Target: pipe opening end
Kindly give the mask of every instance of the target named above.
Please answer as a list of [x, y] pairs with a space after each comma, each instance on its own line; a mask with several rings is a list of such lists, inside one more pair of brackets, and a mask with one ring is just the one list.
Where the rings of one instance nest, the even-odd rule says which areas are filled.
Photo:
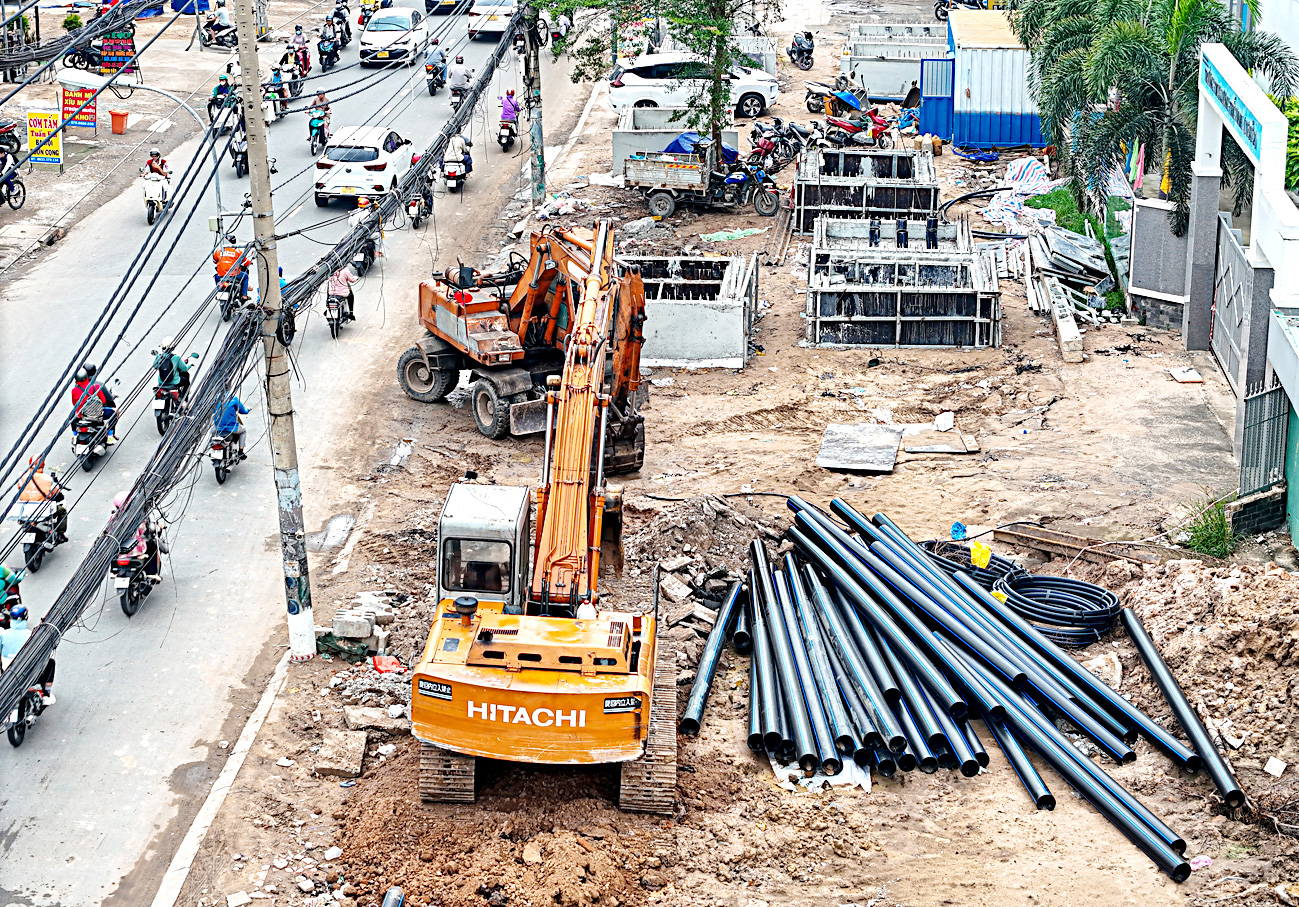
[[1055, 809], [1056, 805], [1056, 800], [1053, 795], [1048, 793], [1037, 798], [1036, 807], [1040, 810], [1046, 810], [1050, 811]]
[[690, 736], [694, 736], [698, 734], [700, 729], [700, 725], [698, 721], [692, 718], [683, 718], [679, 725], [679, 733]]

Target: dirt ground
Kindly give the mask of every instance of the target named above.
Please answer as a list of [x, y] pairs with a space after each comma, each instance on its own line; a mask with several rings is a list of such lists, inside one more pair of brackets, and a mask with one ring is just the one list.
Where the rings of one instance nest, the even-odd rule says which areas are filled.
[[[1142, 741], [1135, 764], [1108, 770], [1188, 840], [1187, 856], [1213, 860], [1179, 887], [1042, 765], [1042, 774], [1060, 802], [1053, 812], [1036, 812], [995, 746], [988, 770], [970, 780], [946, 771], [874, 779], [873, 788], [795, 794], [778, 787], [769, 766], [745, 748], [748, 660], [725, 652], [699, 738], [679, 738], [677, 808], [671, 819], [620, 813], [613, 769], [561, 770], [481, 763], [475, 806], [422, 806], [416, 791], [418, 745], [408, 735], [371, 732], [363, 776], [347, 788], [312, 771], [323, 729], [342, 727], [343, 704], [399, 705], [409, 701], [409, 688], [333, 658], [294, 668], [201, 852], [181, 903], [209, 907], [242, 890], [262, 904], [376, 906], [388, 885], [403, 885], [412, 904], [454, 907], [517, 905], [855, 905], [1272, 904], [1299, 900], [1299, 845], [1280, 831], [1299, 824], [1292, 765], [1279, 782], [1261, 769], [1270, 756], [1299, 763], [1293, 732], [1297, 579], [1266, 562], [1294, 556], [1283, 534], [1252, 539], [1235, 566], [1177, 560], [1145, 570], [1047, 562], [1040, 570], [1073, 573], [1111, 587], [1141, 614], [1189, 694], [1240, 748], [1229, 752], [1252, 803], [1235, 813], [1225, 810], [1205, 776], [1180, 773]], [[1168, 543], [1189, 500], [1236, 485], [1231, 446], [1234, 399], [1209, 358], [1182, 350], [1176, 335], [1131, 325], [1088, 329], [1084, 364], [1063, 365], [1048, 324], [1027, 311], [1019, 285], [1003, 281], [1003, 346], [992, 350], [819, 350], [804, 347], [798, 238], [783, 266], [761, 268], [757, 353], [743, 370], [653, 370], [644, 469], [625, 479], [625, 562], [601, 577], [602, 588], [619, 607], [647, 606], [654, 563], [682, 552], [718, 575], [742, 570], [748, 540], [762, 536], [773, 551], [789, 518], [782, 496], [796, 493], [821, 504], [838, 495], [866, 512], [885, 511], [917, 539], [944, 537], [957, 520], [976, 532], [1018, 519], [1101, 537]], [[362, 593], [383, 595], [396, 608], [391, 650], [407, 663], [422, 649], [430, 621], [438, 513], [450, 483], [472, 470], [485, 482], [534, 484], [542, 463], [538, 438], [486, 442], [474, 428], [463, 388], [439, 406], [413, 403], [390, 380], [370, 386], [369, 455], [335, 466], [338, 483], [375, 507], [340, 573], [337, 549], [313, 555], [318, 624]], [[827, 472], [814, 464], [828, 422], [925, 423], [948, 410], [979, 449], [965, 455], [900, 454], [892, 474], [872, 476]], [[628, 247], [735, 252], [763, 250], [770, 234], [710, 245], [697, 235], [725, 228], [771, 225], [755, 215], [685, 214]], [[1118, 653], [1124, 671], [1119, 690], [1160, 721], [1170, 715], [1127, 640], [1119, 635], [1078, 654]], [[600, 105], [551, 184], [556, 189], [609, 166]], [[617, 189], [576, 188], [573, 193], [605, 207], [573, 217], [630, 220], [645, 214], [637, 196]], [[684, 623], [672, 631], [683, 701], [703, 635]], [[1168, 368], [1197, 366], [1204, 384], [1177, 384]], [[517, 218], [517, 207], [499, 221], [502, 238]], [[389, 458], [398, 443], [411, 445], [408, 458]]]

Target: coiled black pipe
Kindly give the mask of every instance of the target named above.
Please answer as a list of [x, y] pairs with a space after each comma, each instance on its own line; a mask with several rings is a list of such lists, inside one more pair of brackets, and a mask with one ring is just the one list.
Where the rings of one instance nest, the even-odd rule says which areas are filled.
[[1202, 759], [1206, 771], [1230, 808], [1235, 809], [1245, 804], [1246, 798], [1239, 783], [1218, 753], [1207, 731], [1136, 614], [1131, 609], [1125, 608], [1120, 611], [1124, 626], [1178, 722]]
[[986, 723], [1007, 761], [1015, 771], [1037, 809], [1053, 810], [1056, 805], [1056, 800], [1033, 765], [1011, 729], [1002, 722], [989, 719]]
[[679, 733], [693, 736], [699, 732], [705, 707], [730, 627], [735, 618], [737, 610], [742, 610], [739, 604], [743, 583], [736, 582], [732, 586], [719, 611], [700, 657], [695, 678], [688, 696], [683, 716], [679, 724]]
[[800, 576], [800, 572], [791, 555], [786, 555], [786, 573], [793, 597], [794, 609], [812, 675], [834, 746], [840, 754], [852, 756], [856, 748], [852, 724], [837, 684], [826, 650], [826, 644], [808, 598], [808, 593]]
[[1006, 576], [997, 581], [993, 588], [1006, 596], [1008, 605], [1038, 628], [1041, 633], [1059, 644], [1080, 647], [1094, 643], [1111, 630], [1119, 610], [1119, 602], [1112, 592], [1089, 583], [1064, 577], [1041, 576], [1024, 573]]
[[824, 620], [832, 649], [848, 669], [845, 676], [855, 688], [865, 709], [858, 716], [859, 724], [871, 724], [864, 742], [871, 746], [882, 745], [891, 752], [900, 752], [905, 746], [905, 740], [861, 655], [852, 644], [852, 637], [846, 626], [845, 615], [834, 606], [818, 576], [809, 568], [805, 574], [816, 604], [818, 616]]
[[[799, 530], [790, 530], [789, 537], [829, 574], [860, 614], [865, 615], [904, 662], [910, 667], [953, 718], [964, 719], [966, 706], [936, 665], [943, 665], [954, 674], [963, 673], [934, 643], [931, 632], [912, 613], [901, 605], [883, 583], [874, 577], [838, 538], [853, 542], [837, 526], [805, 509], [795, 514]], [[899, 628], [899, 623], [907, 626], [910, 636]]]
[[756, 658], [750, 658], [749, 680], [750, 702], [748, 735], [746, 740], [749, 749], [755, 752], [761, 752], [765, 750], [761, 720], [762, 713], [761, 696], [761, 688], [757, 678], [758, 662]]
[[1074, 681], [1077, 687], [1087, 693], [1122, 723], [1137, 730], [1140, 735], [1187, 771], [1196, 772], [1204, 765], [1201, 757], [1178, 740], [1085, 669], [1070, 655], [1044, 636], [1034, 627], [963, 574], [957, 574], [955, 580], [973, 596], [990, 614], [998, 619], [1013, 639], [1028, 651], [1036, 653], [1043, 661]]
[[972, 562], [970, 548], [957, 542], [942, 540], [933, 540], [918, 543], [927, 553], [932, 562], [950, 576], [958, 571], [964, 571], [983, 587], [989, 590], [1002, 577], [1015, 573], [1025, 572], [1012, 561], [994, 554], [990, 558], [987, 567], [976, 567]]
[[793, 697], [786, 697], [791, 714], [801, 710], [801, 715], [794, 718], [796, 724], [800, 717], [811, 727], [811, 741], [814, 748], [810, 751], [801, 749], [803, 741], [799, 740], [796, 727], [795, 739], [800, 747], [798, 762], [809, 774], [820, 768], [828, 775], [833, 775], [842, 770], [842, 764], [818, 692], [802, 635], [799, 630], [787, 574], [777, 570], [772, 577], [779, 608], [776, 612], [792, 666]]

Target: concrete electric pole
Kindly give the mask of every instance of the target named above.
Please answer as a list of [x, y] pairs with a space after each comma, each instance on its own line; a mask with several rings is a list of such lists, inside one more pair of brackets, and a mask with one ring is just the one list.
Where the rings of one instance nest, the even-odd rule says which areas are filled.
[[529, 114], [530, 128], [532, 197], [533, 206], [544, 203], [546, 194], [545, 179], [544, 138], [542, 112], [539, 29], [543, 26], [539, 19], [539, 14], [535, 6], [529, 5], [526, 10], [524, 21], [525, 36], [524, 73], [525, 106]]
[[269, 437], [273, 460], [287, 606], [290, 655], [293, 661], [307, 661], [315, 655], [315, 637], [291, 396], [290, 368], [287, 353], [276, 332], [283, 306], [279, 283], [267, 135], [262, 109], [253, 0], [235, 0], [239, 63], [242, 73], [241, 102], [247, 135], [250, 189], [258, 281], [263, 317], [267, 409], [270, 421]]

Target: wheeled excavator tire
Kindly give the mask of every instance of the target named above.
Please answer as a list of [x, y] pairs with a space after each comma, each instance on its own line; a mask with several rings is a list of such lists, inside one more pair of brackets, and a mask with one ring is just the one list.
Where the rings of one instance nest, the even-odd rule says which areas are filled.
[[648, 738], [644, 753], [636, 759], [622, 764], [619, 805], [625, 811], [669, 815], [673, 813], [677, 772], [676, 751], [677, 688], [674, 661], [667, 650], [666, 640], [660, 635], [656, 649], [655, 674], [651, 700]]
[[426, 802], [474, 803], [475, 798], [475, 779], [476, 757], [455, 753], [428, 743], [422, 743], [421, 748], [419, 779], [420, 800]]

